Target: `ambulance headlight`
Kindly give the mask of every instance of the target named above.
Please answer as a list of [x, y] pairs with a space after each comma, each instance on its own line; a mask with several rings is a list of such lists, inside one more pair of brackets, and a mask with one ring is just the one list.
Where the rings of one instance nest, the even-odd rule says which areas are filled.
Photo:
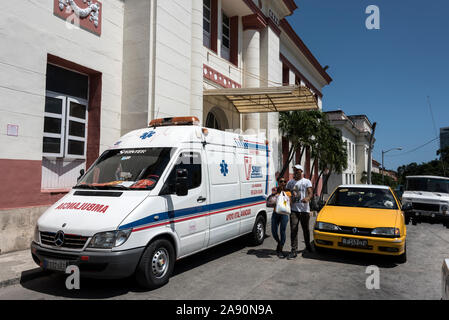
[[110, 249], [114, 247], [117, 247], [125, 243], [131, 233], [132, 229], [127, 229], [125, 230], [119, 230], [99, 233], [94, 235], [90, 242], [88, 247], [91, 248]]
[[128, 229], [126, 230], [121, 230], [117, 231], [116, 236], [115, 243], [115, 247], [118, 247], [125, 243], [129, 237], [131, 233], [132, 229]]

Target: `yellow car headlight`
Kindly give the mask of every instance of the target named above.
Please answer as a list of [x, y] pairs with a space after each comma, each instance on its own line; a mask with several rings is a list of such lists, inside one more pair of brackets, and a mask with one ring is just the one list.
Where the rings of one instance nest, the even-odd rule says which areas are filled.
[[400, 230], [397, 228], [383, 227], [379, 227], [381, 228], [376, 228], [371, 231], [371, 234], [376, 235], [394, 236], [399, 237], [400, 235]]
[[315, 228], [315, 229], [323, 231], [341, 231], [341, 228], [338, 226], [334, 224], [323, 222], [317, 222]]

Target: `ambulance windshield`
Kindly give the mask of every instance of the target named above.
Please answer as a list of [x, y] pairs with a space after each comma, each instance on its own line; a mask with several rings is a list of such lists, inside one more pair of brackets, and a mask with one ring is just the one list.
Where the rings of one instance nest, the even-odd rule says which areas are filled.
[[102, 189], [145, 190], [150, 190], [154, 188], [165, 169], [170, 159], [172, 148], [140, 148], [138, 149], [128, 149], [108, 150], [102, 154], [96, 162], [82, 178], [74, 188], [81, 189]]

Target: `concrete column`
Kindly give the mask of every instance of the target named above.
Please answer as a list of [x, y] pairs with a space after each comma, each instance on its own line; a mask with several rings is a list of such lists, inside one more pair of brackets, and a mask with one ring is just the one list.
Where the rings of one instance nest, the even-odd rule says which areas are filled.
[[191, 61], [191, 92], [190, 111], [190, 115], [195, 116], [203, 123], [203, 59], [202, 55], [203, 41], [202, 15], [203, 5], [202, 1], [192, 1], [192, 30], [191, 53], [192, 56]]
[[[282, 63], [279, 58], [279, 54], [280, 40], [278, 35], [269, 27], [267, 27], [260, 31], [261, 32], [260, 51], [260, 74], [262, 79], [261, 84], [262, 87], [276, 86], [280, 86], [282, 82]], [[275, 160], [275, 170], [280, 171], [283, 165], [282, 158], [282, 140], [279, 134], [278, 128], [279, 126], [279, 114], [274, 112], [268, 113], [260, 113], [260, 127], [262, 130], [266, 130], [266, 138], [268, 139], [273, 150], [273, 156]], [[290, 81], [295, 78], [290, 76]], [[274, 48], [278, 50], [273, 50]]]
[[296, 83], [296, 77], [295, 73], [291, 70], [289, 70], [289, 84], [291, 85], [295, 85]]
[[[243, 31], [243, 87], [254, 88], [260, 87], [260, 34], [259, 30], [250, 30], [252, 29]], [[243, 130], [259, 130], [260, 126], [260, 116], [257, 112], [252, 114], [243, 114]]]
[[149, 107], [151, 104], [149, 100], [150, 92], [150, 76], [149, 72], [151, 63], [150, 58], [150, 37], [153, 31], [153, 26], [150, 21], [153, 14], [151, 3], [146, 1], [132, 0], [126, 2], [124, 9], [124, 18], [123, 41], [124, 45], [123, 52], [122, 104], [121, 113], [121, 135], [135, 129], [148, 126]]

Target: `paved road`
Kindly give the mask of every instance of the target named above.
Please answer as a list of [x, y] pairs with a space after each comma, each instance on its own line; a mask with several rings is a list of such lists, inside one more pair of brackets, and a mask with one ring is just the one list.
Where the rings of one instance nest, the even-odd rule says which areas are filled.
[[[168, 285], [153, 291], [142, 291], [132, 279], [116, 280], [103, 280], [81, 279], [81, 289], [68, 291], [65, 287], [65, 276], [60, 274], [45, 274], [31, 281], [0, 289], [0, 299], [167, 299], [235, 299], [239, 300], [250, 299], [411, 299], [441, 299], [441, 268], [443, 259], [449, 257], [449, 230], [438, 224], [433, 225], [424, 223], [417, 226], [408, 225], [408, 262], [404, 264], [397, 264], [388, 259], [358, 254], [334, 252], [322, 254], [302, 252], [295, 260], [278, 259], [274, 252], [275, 243], [271, 236], [267, 237], [263, 245], [256, 247], [248, 247], [246, 238], [240, 238], [182, 260], [175, 267], [175, 272]], [[380, 290], [368, 290], [365, 284], [367, 277], [366, 268], [371, 265], [377, 265], [380, 269]], [[288, 239], [285, 251], [290, 248]], [[312, 217], [311, 226], [315, 223]]]

